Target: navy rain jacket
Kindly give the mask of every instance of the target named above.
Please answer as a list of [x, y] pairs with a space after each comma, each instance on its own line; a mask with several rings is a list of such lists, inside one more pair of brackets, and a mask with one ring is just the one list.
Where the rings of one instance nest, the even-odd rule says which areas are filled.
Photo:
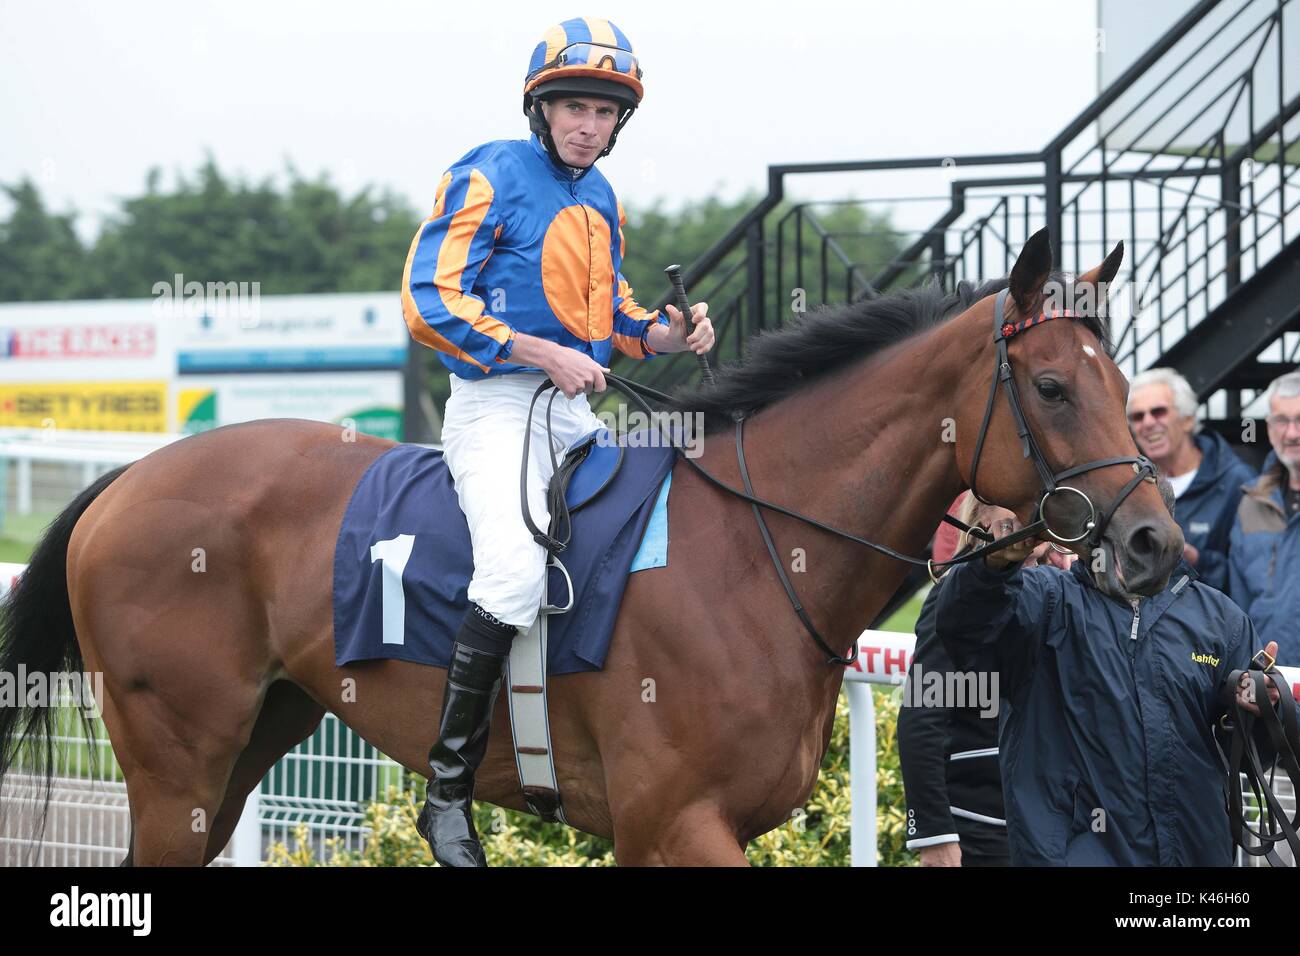
[[1199, 582], [1190, 566], [1180, 562], [1165, 591], [1132, 607], [1103, 596], [1078, 561], [1069, 573], [1047, 567], [992, 572], [981, 560], [951, 569], [939, 594], [937, 630], [958, 669], [998, 671], [1000, 700], [1000, 757], [1012, 865], [1232, 865], [1233, 851], [1226, 808], [1226, 775], [1210, 730], [1221, 713], [1220, 688], [1231, 670], [1245, 667], [1259, 642], [1247, 616], [1222, 593]]
[[1228, 443], [1217, 433], [1205, 431], [1193, 437], [1202, 454], [1202, 461], [1190, 485], [1176, 503], [1175, 519], [1183, 532], [1186, 542], [1198, 550], [1199, 556], [1196, 568], [1198, 580], [1222, 591], [1228, 590], [1228, 554], [1231, 529], [1243, 494], [1242, 486], [1254, 480], [1256, 472], [1239, 458]]

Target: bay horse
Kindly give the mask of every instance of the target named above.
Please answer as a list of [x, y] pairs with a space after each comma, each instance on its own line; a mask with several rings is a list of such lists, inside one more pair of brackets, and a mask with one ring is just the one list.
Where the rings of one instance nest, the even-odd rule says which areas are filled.
[[[103, 672], [103, 721], [126, 780], [133, 834], [124, 865], [203, 865], [226, 846], [248, 794], [281, 756], [312, 733], [327, 710], [405, 768], [425, 775], [446, 671], [393, 659], [335, 666], [331, 590], [334, 543], [349, 496], [368, 465], [394, 443], [307, 421], [267, 420], [220, 428], [181, 440], [94, 482], [50, 526], [6, 605], [0, 635], [0, 667]], [[604, 670], [553, 678], [549, 712], [560, 788], [570, 824], [613, 841], [619, 864], [744, 865], [747, 841], [787, 821], [812, 792], [828, 742], [843, 672], [810, 642], [779, 583], [748, 504], [709, 484], [678, 459], [669, 496], [669, 565], [630, 576]], [[1013, 314], [1032, 317], [1041, 306], [1053, 263], [1045, 230], [1027, 241], [1007, 281], [953, 295], [932, 287], [820, 312], [750, 343], [742, 361], [718, 371], [716, 384], [678, 395], [681, 407], [703, 411], [715, 424], [744, 409], [748, 467], [756, 494], [905, 553], [921, 553], [953, 498], [963, 490], [994, 367], [992, 290], [1008, 286]], [[1095, 317], [1045, 323], [1013, 341], [1010, 353], [1026, 416], [1051, 467], [1137, 453], [1125, 419], [1126, 380], [1111, 359], [1104, 322]], [[805, 571], [791, 574], [806, 610], [832, 647], [846, 652], [902, 581], [904, 565], [776, 513], [768, 520], [782, 557], [800, 553]], [[1143, 481], [1109, 521], [1105, 541], [1134, 593], [1153, 593], [1168, 579], [1182, 542], [1155, 486]], [[990, 418], [978, 480], [984, 494], [1029, 522], [1041, 488], [1001, 401]], [[504, 807], [523, 810], [503, 694], [475, 796]], [[53, 709], [0, 708], [0, 777], [21, 749], [43, 753], [54, 725]], [[699, 463], [734, 487], [741, 484], [729, 430], [705, 444]], [[1132, 473], [1106, 466], [1073, 482], [1096, 501], [1111, 502]], [[1074, 288], [1107, 282], [1119, 268], [1121, 245]]]

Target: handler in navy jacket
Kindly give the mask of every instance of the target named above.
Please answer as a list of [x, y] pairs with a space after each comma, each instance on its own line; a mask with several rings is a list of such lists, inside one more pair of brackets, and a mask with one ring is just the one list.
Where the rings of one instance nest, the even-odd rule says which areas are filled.
[[[1064, 574], [1046, 567], [1018, 568], [1035, 544], [1025, 541], [949, 571], [938, 597], [937, 630], [958, 669], [1000, 671], [1000, 759], [1012, 865], [1232, 865], [1233, 849], [1225, 803], [1226, 775], [1215, 748], [1211, 729], [1223, 711], [1220, 690], [1230, 671], [1246, 667], [1257, 646], [1256, 632], [1246, 615], [1222, 593], [1197, 581], [1191, 566], [1180, 562], [1164, 591], [1128, 607], [1097, 590], [1082, 560]], [[992, 530], [999, 539], [1015, 531], [1014, 521], [1001, 521]]]

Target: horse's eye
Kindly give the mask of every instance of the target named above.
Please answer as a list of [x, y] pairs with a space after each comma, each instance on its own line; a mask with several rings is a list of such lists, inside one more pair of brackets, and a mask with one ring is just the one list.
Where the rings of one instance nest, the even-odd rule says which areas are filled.
[[1036, 384], [1037, 389], [1041, 397], [1045, 400], [1050, 402], [1061, 401], [1064, 397], [1064, 391], [1058, 383], [1050, 380], [1043, 380]]

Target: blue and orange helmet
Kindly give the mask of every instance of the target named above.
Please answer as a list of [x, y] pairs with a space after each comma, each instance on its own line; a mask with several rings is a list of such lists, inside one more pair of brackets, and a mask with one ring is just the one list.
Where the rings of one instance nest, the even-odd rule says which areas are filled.
[[540, 105], [540, 100], [559, 95], [576, 95], [612, 99], [620, 105], [620, 118], [601, 157], [613, 149], [617, 134], [643, 98], [642, 71], [629, 39], [615, 24], [603, 18], [584, 17], [570, 19], [548, 29], [531, 55], [523, 92], [523, 111], [529, 118], [531, 129], [538, 134], [552, 156], [559, 163]]
[[637, 108], [643, 96], [642, 71], [630, 42], [620, 29], [610, 21], [600, 18], [586, 17], [567, 20], [548, 29], [532, 54], [524, 85], [525, 111], [529, 108], [531, 98], [543, 98], [549, 94], [583, 94], [613, 99], [629, 109]]

